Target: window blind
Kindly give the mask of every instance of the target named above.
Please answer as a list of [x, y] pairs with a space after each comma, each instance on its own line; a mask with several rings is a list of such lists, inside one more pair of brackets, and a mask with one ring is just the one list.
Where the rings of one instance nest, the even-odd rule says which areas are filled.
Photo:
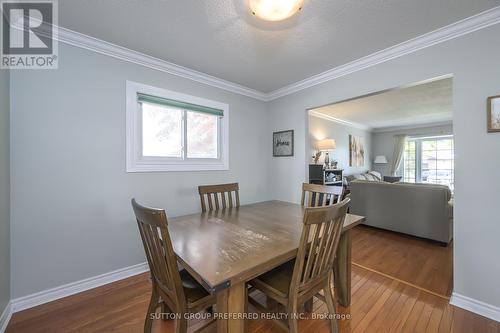
[[173, 100], [155, 96], [139, 93], [137, 95], [138, 102], [142, 102], [170, 107], [180, 108], [191, 111], [213, 115], [221, 117], [224, 115], [223, 110], [208, 107], [189, 103], [180, 101]]

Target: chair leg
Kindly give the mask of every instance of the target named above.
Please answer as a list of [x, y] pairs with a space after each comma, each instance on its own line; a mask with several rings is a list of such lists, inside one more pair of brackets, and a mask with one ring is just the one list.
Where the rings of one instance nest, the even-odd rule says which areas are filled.
[[169, 319], [168, 313], [169, 314], [173, 313], [172, 312], [171, 310], [166, 303], [166, 302], [163, 301], [161, 304], [162, 318], [165, 321]]
[[329, 314], [332, 318], [329, 319], [330, 323], [330, 332], [332, 333], [336, 333], [338, 332], [338, 328], [337, 321], [335, 317], [336, 312], [335, 305], [336, 302], [333, 295], [330, 282], [328, 282], [324, 288], [324, 294], [326, 301]]
[[287, 310], [288, 314], [288, 318], [289, 330], [290, 333], [298, 333], [298, 332], [297, 311], [298, 307], [296, 302], [293, 302], [293, 303], [289, 305]]
[[178, 315], [180, 315], [176, 318], [175, 327], [175, 332], [178, 333], [187, 333], [188, 325], [187, 319], [185, 317], [185, 313], [183, 312], [179, 312]]
[[153, 321], [153, 317], [156, 311], [156, 309], [158, 305], [159, 300], [159, 296], [155, 287], [152, 288], [152, 293], [150, 301], [146, 315], [144, 327], [144, 332], [147, 333], [151, 332], [152, 325]]

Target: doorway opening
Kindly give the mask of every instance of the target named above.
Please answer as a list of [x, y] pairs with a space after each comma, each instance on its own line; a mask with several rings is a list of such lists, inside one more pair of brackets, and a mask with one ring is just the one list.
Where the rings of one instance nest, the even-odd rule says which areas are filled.
[[[449, 75], [346, 100], [308, 110], [309, 138], [306, 146], [309, 153], [309, 181], [329, 185], [342, 185], [351, 198], [350, 213], [366, 216], [366, 222], [353, 230], [353, 266], [380, 273], [444, 298], [449, 299], [453, 286], [453, 204], [454, 182], [453, 95], [453, 77]], [[317, 177], [320, 168], [323, 176]]]

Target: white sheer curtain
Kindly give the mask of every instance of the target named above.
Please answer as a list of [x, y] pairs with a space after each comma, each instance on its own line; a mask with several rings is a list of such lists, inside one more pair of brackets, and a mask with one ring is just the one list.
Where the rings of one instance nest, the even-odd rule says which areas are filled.
[[394, 149], [392, 162], [391, 167], [391, 174], [392, 176], [396, 176], [397, 171], [399, 168], [403, 159], [405, 144], [407, 137], [407, 135], [395, 135], [394, 138]]

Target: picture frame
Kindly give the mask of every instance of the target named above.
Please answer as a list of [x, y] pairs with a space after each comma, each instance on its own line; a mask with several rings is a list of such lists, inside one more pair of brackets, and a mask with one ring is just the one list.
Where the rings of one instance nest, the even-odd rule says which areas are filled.
[[353, 135], [349, 135], [349, 166], [354, 167], [363, 167], [365, 163], [365, 156], [364, 139], [365, 138]]
[[285, 157], [294, 156], [294, 130], [287, 130], [283, 131], [273, 132], [273, 157]]
[[496, 95], [498, 96], [492, 96], [487, 99], [487, 127], [488, 133], [500, 132], [500, 95]]

